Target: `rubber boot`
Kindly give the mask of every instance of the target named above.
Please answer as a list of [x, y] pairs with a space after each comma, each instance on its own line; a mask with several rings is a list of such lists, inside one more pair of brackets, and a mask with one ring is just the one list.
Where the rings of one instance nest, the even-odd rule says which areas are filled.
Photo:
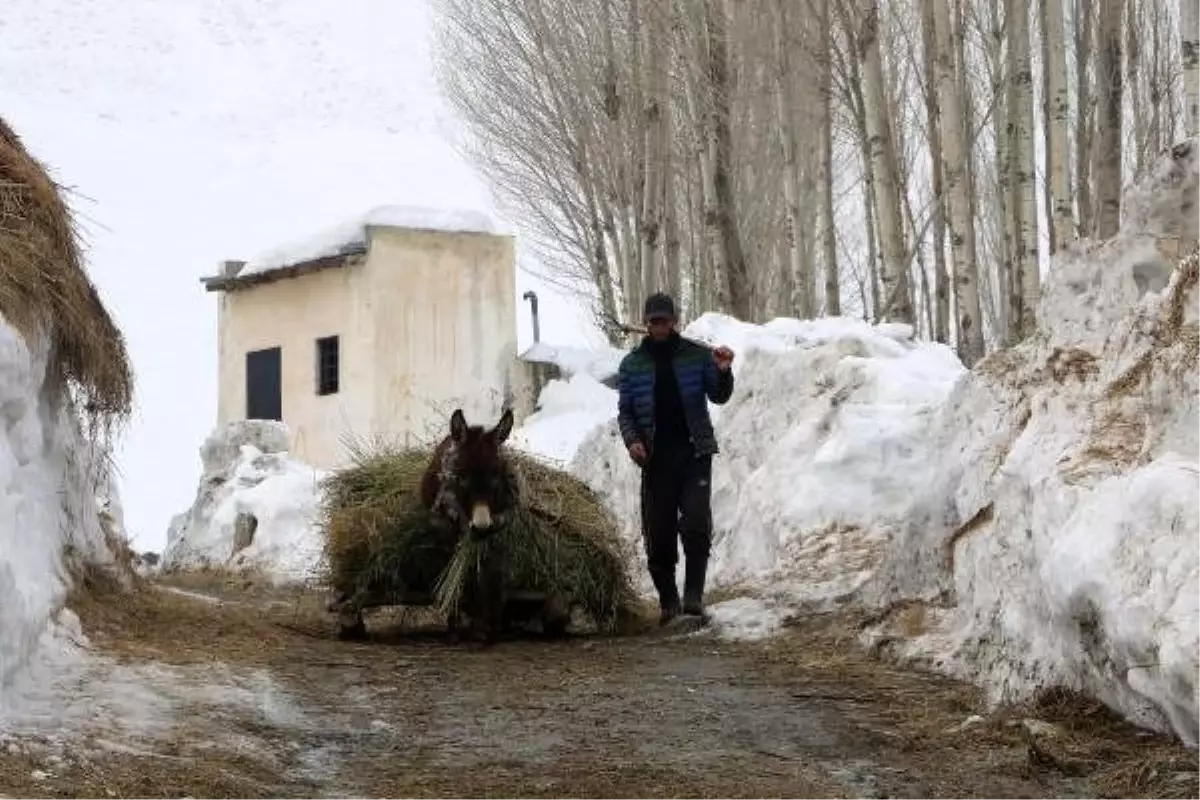
[[652, 571], [651, 576], [660, 599], [660, 625], [665, 625], [678, 616], [681, 611], [678, 590], [672, 570], [671, 572], [659, 571]]
[[707, 558], [692, 558], [686, 560], [685, 571], [685, 584], [682, 608], [684, 614], [704, 617], [703, 598], [706, 578]]

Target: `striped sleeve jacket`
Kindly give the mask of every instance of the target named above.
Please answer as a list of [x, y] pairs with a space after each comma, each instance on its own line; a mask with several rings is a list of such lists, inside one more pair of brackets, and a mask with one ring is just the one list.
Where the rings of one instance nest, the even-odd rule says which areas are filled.
[[[711, 348], [684, 338], [674, 356], [674, 365], [691, 440], [698, 456], [717, 454], [719, 450], [708, 409], [707, 400], [722, 406], [730, 399], [734, 386], [733, 370], [721, 371], [716, 367]], [[655, 360], [644, 343], [626, 355], [620, 365], [618, 375], [618, 422], [621, 435], [627, 447], [636, 441], [642, 441], [649, 449], [653, 449], [655, 412], [654, 405]]]

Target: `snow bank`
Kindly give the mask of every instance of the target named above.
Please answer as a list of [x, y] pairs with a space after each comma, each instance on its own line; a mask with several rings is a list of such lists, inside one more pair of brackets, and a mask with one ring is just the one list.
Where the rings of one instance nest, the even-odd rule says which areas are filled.
[[559, 368], [564, 377], [585, 374], [600, 382], [606, 382], [615, 377], [625, 352], [616, 348], [592, 349], [559, 345], [551, 345], [544, 342], [538, 342], [533, 345], [520, 356], [527, 362], [551, 364]]
[[288, 430], [282, 423], [256, 420], [232, 423], [214, 431], [201, 448], [203, 471], [195, 501], [189, 510], [172, 519], [161, 564], [163, 570], [182, 570], [206, 567], [256, 571], [281, 584], [306, 580], [314, 574], [322, 555], [322, 539], [317, 523], [320, 500], [319, 484], [326, 473], [288, 457]]
[[[120, 524], [119, 497], [102, 469], [107, 454], [85, 444], [79, 435], [76, 417], [61, 401], [58, 389], [47, 377], [49, 341], [44, 338], [30, 343], [0, 317], [0, 596], [0, 729], [6, 725], [7, 715], [29, 677], [27, 667], [37, 655], [40, 641], [46, 636], [69, 588], [71, 569], [86, 566], [115, 567], [118, 563], [106, 537], [97, 503], [108, 506], [110, 518]], [[120, 535], [117, 528], [111, 529], [110, 537]], [[112, 537], [113, 544], [124, 544]]]
[[[1105, 244], [1082, 243], [1055, 257], [1039, 307], [1040, 332], [1016, 348], [994, 354], [968, 373], [946, 347], [913, 341], [905, 326], [870, 326], [850, 320], [775, 320], [760, 327], [709, 314], [689, 326], [686, 335], [737, 350], [735, 395], [713, 414], [723, 454], [714, 464], [714, 584], [738, 584], [755, 597], [713, 607], [718, 632], [744, 638], [747, 617], [760, 613], [764, 632], [774, 629], [782, 613], [854, 603], [879, 612], [868, 640], [898, 656], [980, 683], [994, 702], [1023, 700], [1046, 685], [1070, 686], [1095, 696], [1138, 723], [1196, 743], [1198, 716], [1198, 584], [1200, 493], [1198, 482], [1197, 266], [1195, 256], [1181, 264], [1162, 255], [1180, 233], [1195, 238], [1195, 214], [1181, 215], [1181, 191], [1196, 191], [1196, 159], [1181, 149], [1144, 185], [1128, 196], [1126, 228]], [[570, 466], [607, 499], [632, 543], [637, 541], [637, 476], [616, 433], [615, 408], [583, 440]], [[537, 425], [550, 429], [555, 423], [548, 411]]]
[[[713, 502], [715, 532], [712, 572], [716, 583], [770, 587], [770, 593], [835, 601], [862, 585], [881, 556], [886, 538], [908, 522], [917, 495], [929, 483], [934, 466], [922, 432], [964, 369], [948, 347], [914, 340], [907, 325], [872, 326], [858, 320], [835, 318], [807, 321], [777, 319], [759, 327], [721, 315], [706, 314], [685, 328], [684, 335], [711, 345], [726, 344], [735, 350], [736, 391], [727, 405], [711, 408], [722, 455], [714, 461]], [[584, 438], [571, 467], [608, 501], [631, 543], [639, 542], [638, 470], [627, 457], [616, 426], [614, 396], [606, 422]], [[650, 590], [647, 576], [638, 575], [644, 589]]]
[[371, 209], [364, 214], [344, 221], [320, 232], [266, 251], [248, 261], [238, 275], [245, 275], [268, 271], [320, 258], [363, 251], [367, 244], [367, 229], [373, 226], [385, 226], [424, 230], [455, 232], [500, 233], [500, 229], [488, 215], [478, 211], [437, 209], [412, 206], [380, 206]]
[[538, 410], [527, 418], [519, 429], [515, 430], [510, 440], [513, 447], [538, 456], [562, 467], [568, 467], [584, 440], [592, 430], [613, 416], [617, 401], [617, 393], [582, 371], [565, 380], [550, 381], [540, 394]]
[[1188, 744], [1197, 743], [1200, 558], [1197, 420], [1198, 413], [1196, 257], [1182, 263], [1164, 258], [1158, 248], [1183, 230], [1195, 236], [1194, 210], [1181, 216], [1181, 189], [1196, 189], [1196, 157], [1181, 151], [1129, 199], [1129, 219], [1119, 236], [1105, 244], [1083, 243], [1055, 259], [1039, 307], [1040, 332], [1021, 346], [989, 356], [957, 389], [933, 426], [937, 457], [945, 461], [908, 533], [896, 540], [876, 585], [881, 602], [914, 597], [929, 602], [925, 634], [903, 642], [889, 618], [873, 633], [878, 640], [894, 639], [899, 656], [923, 661], [986, 686], [992, 701], [1020, 700], [1046, 684], [1063, 684], [1097, 697], [1141, 725], [1175, 732]]

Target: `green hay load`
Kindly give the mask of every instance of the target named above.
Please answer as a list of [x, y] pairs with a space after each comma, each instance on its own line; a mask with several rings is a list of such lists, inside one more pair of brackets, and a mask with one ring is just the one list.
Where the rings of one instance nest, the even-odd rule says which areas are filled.
[[419, 484], [432, 450], [378, 446], [352, 448], [352, 465], [325, 479], [322, 522], [325, 534], [326, 581], [331, 588], [363, 604], [436, 605], [445, 613], [463, 610], [474, 617], [471, 589], [481, 568], [497, 568], [508, 591], [564, 598], [583, 607], [602, 630], [613, 631], [632, 618], [636, 603], [613, 519], [586, 483], [513, 450], [506, 453], [519, 477], [520, 503], [505, 527], [485, 538], [463, 537], [456, 545], [452, 533], [435, 526], [419, 500]]

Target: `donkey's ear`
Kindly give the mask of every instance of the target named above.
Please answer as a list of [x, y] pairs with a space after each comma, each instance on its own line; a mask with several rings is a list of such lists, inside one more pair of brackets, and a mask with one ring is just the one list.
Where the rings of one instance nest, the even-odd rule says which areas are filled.
[[468, 427], [465, 417], [461, 409], [456, 409], [452, 414], [450, 420], [450, 432], [452, 439], [458, 442], [462, 442], [466, 439]]
[[508, 438], [512, 431], [514, 419], [512, 409], [505, 409], [499, 421], [493, 430], [492, 435], [497, 444], [502, 443]]

